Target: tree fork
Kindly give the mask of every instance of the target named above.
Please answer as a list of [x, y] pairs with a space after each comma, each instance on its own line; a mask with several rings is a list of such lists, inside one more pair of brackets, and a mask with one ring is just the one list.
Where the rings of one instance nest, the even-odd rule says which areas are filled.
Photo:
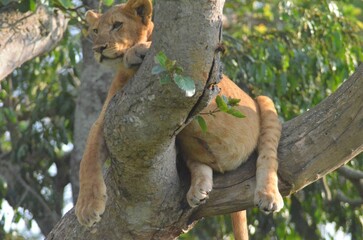
[[[177, 237], [188, 227], [191, 210], [186, 203], [185, 196], [187, 187], [180, 182], [176, 166], [175, 135], [176, 130], [184, 126], [189, 114], [202, 95], [210, 72], [216, 73], [219, 71], [211, 71], [213, 64], [219, 61], [215, 56], [215, 51], [219, 43], [219, 37], [222, 15], [223, 1], [218, 0], [188, 1], [177, 1], [158, 1], [155, 7], [155, 29], [153, 35], [153, 45], [134, 79], [127, 84], [124, 89], [117, 94], [109, 106], [105, 121], [105, 136], [111, 155], [112, 164], [107, 174], [106, 179], [108, 198], [106, 209], [102, 221], [93, 228], [89, 230], [79, 225], [76, 220], [73, 211], [68, 212], [65, 216], [49, 235], [47, 239], [101, 239], [107, 233], [107, 239], [168, 239]], [[196, 86], [196, 94], [189, 98], [175, 84], [161, 85], [157, 76], [151, 75], [151, 70], [154, 65], [153, 56], [162, 49], [169, 58], [177, 61], [184, 69], [184, 74], [195, 80]], [[192, 25], [199, 30], [191, 34], [190, 29]]]

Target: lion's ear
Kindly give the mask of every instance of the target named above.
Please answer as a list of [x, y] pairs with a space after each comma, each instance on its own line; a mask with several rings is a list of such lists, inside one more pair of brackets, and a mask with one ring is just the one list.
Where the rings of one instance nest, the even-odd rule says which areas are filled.
[[143, 24], [148, 25], [151, 20], [152, 12], [152, 4], [151, 0], [129, 0], [126, 4], [124, 9], [132, 14], [140, 17], [143, 23]]
[[88, 25], [91, 26], [98, 20], [101, 14], [97, 13], [92, 10], [88, 10], [85, 15], [85, 19]]

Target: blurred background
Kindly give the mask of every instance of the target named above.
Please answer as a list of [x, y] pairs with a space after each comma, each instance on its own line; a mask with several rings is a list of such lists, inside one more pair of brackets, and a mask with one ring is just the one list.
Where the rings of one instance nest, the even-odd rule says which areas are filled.
[[[103, 102], [112, 73], [98, 66], [92, 58], [91, 42], [86, 34], [83, 16], [87, 9], [104, 9], [116, 3], [112, 0], [97, 1], [93, 0], [26, 0], [22, 1], [0, 0], [0, 14], [12, 8], [23, 12], [34, 12], [41, 4], [51, 11], [56, 8], [69, 19], [68, 26], [61, 41], [50, 51], [25, 63], [1, 81], [0, 102], [0, 239], [43, 239], [65, 212], [72, 207], [78, 192], [78, 168], [89, 127], [96, 117]], [[224, 9], [225, 16], [223, 41], [226, 50], [223, 56], [224, 72], [252, 96], [264, 94], [273, 98], [282, 121], [287, 121], [312, 108], [337, 89], [355, 70], [363, 60], [363, 0], [322, 1], [310, 0], [271, 0], [261, 1], [227, 0]], [[285, 207], [280, 213], [266, 216], [255, 209], [248, 209], [249, 231], [252, 239], [363, 239], [363, 155], [361, 154], [343, 167], [297, 193], [285, 199]], [[230, 217], [226, 215], [201, 220], [191, 232], [181, 235], [180, 239], [233, 239]], [[0, 22], [0, 39], [2, 29], [7, 22]]]

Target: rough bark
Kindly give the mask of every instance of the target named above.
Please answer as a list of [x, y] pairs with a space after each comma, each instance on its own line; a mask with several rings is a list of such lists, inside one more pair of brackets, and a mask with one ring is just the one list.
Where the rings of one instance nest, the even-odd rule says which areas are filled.
[[[248, 208], [253, 205], [253, 194], [255, 183], [255, 155], [244, 165], [235, 171], [215, 177], [215, 186], [206, 204], [193, 211], [188, 207], [185, 198], [188, 182], [183, 167], [177, 168], [176, 154], [174, 138], [177, 133], [189, 120], [191, 115], [206, 103], [199, 98], [209, 92], [202, 92], [209, 79], [217, 79], [219, 62], [215, 57], [215, 49], [219, 41], [222, 1], [193, 1], [159, 0], [155, 9], [155, 29], [152, 48], [134, 79], [113, 100], [109, 107], [106, 118], [105, 135], [112, 158], [112, 163], [106, 176], [109, 197], [103, 220], [91, 229], [86, 229], [78, 224], [73, 211], [68, 212], [48, 236], [47, 239], [169, 239], [176, 237], [189, 227], [192, 222], [200, 217], [215, 215]], [[284, 124], [283, 134], [279, 149], [280, 167], [279, 174], [281, 182], [280, 187], [284, 196], [295, 192], [345, 163], [363, 150], [363, 123], [362, 66], [338, 91], [315, 108], [295, 119]], [[172, 84], [160, 86], [156, 76], [150, 75], [153, 64], [153, 56], [160, 50], [164, 50], [169, 57], [178, 61], [185, 69], [185, 74], [196, 80], [197, 90], [195, 97], [187, 98], [182, 91]], [[190, 26], [199, 31], [195, 33], [190, 32]]]
[[[108, 187], [108, 195], [107, 210], [103, 216], [104, 219], [114, 219], [114, 221], [103, 221], [90, 231], [80, 226], [75, 219], [73, 211], [68, 213], [48, 237], [48, 239], [101, 239], [107, 231], [107, 239], [134, 239], [171, 238], [180, 235], [183, 229], [189, 227], [187, 221], [191, 212], [186, 206], [185, 197], [185, 187], [180, 183], [175, 162], [176, 156], [174, 140], [175, 132], [184, 125], [197, 102], [204, 91], [204, 86], [208, 80], [212, 69], [217, 69], [213, 76], [218, 75], [218, 65], [214, 60], [216, 48], [219, 42], [222, 6], [221, 1], [205, 1], [160, 1], [155, 8], [155, 17], [154, 46], [134, 80], [131, 84], [127, 85], [124, 91], [114, 98], [114, 103], [110, 104], [107, 118], [106, 135], [112, 155], [116, 156], [106, 177], [106, 183]], [[196, 80], [197, 90], [194, 97], [187, 98], [184, 92], [173, 84], [161, 86], [157, 77], [150, 74], [154, 64], [153, 55], [160, 50], [164, 50], [167, 56], [178, 61], [185, 70], [184, 74]], [[190, 37], [190, 25], [202, 30]], [[120, 113], [123, 120], [118, 119]], [[117, 133], [121, 133], [123, 137], [118, 136]], [[124, 110], [130, 112], [125, 115]], [[170, 43], [176, 44], [173, 48]], [[122, 102], [121, 107], [117, 105]]]
[[35, 12], [30, 12], [22, 13], [15, 9], [7, 7], [0, 10], [0, 81], [13, 71], [16, 68], [21, 66], [25, 62], [35, 57], [51, 50], [62, 39], [64, 31], [66, 30], [68, 21], [62, 12], [58, 11], [52, 12], [43, 6], [39, 6]]

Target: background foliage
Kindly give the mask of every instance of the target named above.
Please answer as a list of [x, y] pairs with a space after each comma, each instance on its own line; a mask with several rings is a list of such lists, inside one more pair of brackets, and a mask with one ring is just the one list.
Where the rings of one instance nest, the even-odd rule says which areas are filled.
[[[363, 60], [362, 48], [363, 44], [363, 2], [359, 0], [329, 1], [277, 0], [257, 1], [229, 0], [224, 7], [228, 22], [225, 26], [224, 41], [226, 52], [224, 56], [225, 72], [250, 94], [255, 95], [265, 94], [273, 97], [283, 122], [290, 119], [313, 107], [338, 88]], [[16, 223], [24, 219], [28, 228], [41, 217], [36, 211], [40, 199], [57, 212], [57, 217], [61, 217], [64, 204], [63, 194], [65, 186], [69, 183], [69, 154], [72, 149], [74, 114], [82, 60], [82, 52], [80, 38], [84, 37], [82, 17], [87, 7], [85, 2], [67, 0], [41, 1], [51, 8], [56, 7], [61, 8], [70, 18], [69, 27], [62, 42], [51, 52], [26, 63], [1, 82], [0, 101], [0, 158], [3, 170], [6, 162], [11, 165], [23, 184], [20, 188], [30, 190], [24, 193], [15, 190], [4, 179], [0, 177], [0, 203], [6, 200], [16, 212], [10, 221]], [[253, 209], [248, 211], [251, 239], [334, 239], [334, 233], [338, 231], [353, 239], [362, 239], [363, 211], [362, 203], [363, 193], [362, 187], [354, 181], [339, 173], [332, 173], [323, 180], [311, 185], [293, 196], [285, 199], [285, 207], [280, 214], [266, 216]], [[181, 239], [227, 239], [231, 234], [231, 224], [228, 216], [219, 216], [201, 221], [190, 233], [182, 235]], [[0, 215], [0, 239], [37, 238], [26, 232], [19, 233], [16, 228], [5, 228], [5, 222], [10, 220], [2, 208]], [[21, 11], [34, 10], [39, 2], [32, 0], [17, 1], [0, 0], [0, 7], [16, 4]], [[363, 172], [362, 155], [349, 163], [350, 167]], [[100, 1], [99, 9], [113, 4], [113, 0]]]

